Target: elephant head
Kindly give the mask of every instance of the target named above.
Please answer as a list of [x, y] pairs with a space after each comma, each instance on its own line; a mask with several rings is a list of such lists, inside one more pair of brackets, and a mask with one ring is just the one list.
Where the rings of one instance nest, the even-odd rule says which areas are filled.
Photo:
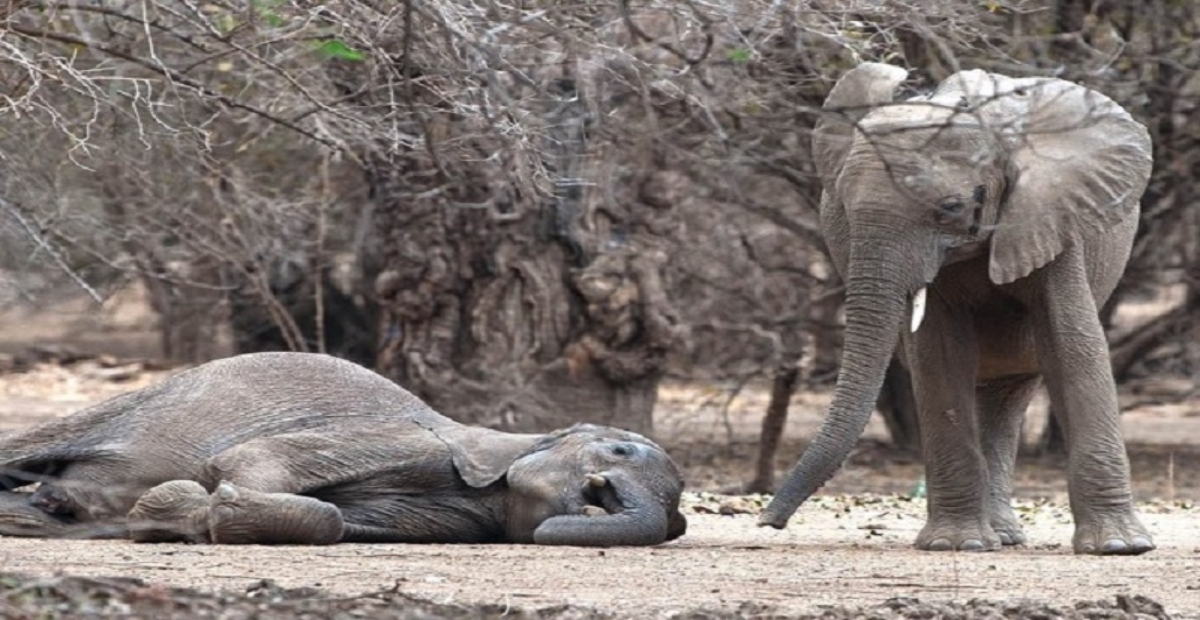
[[469, 485], [481, 488], [503, 478], [508, 488], [505, 504], [508, 539], [518, 542], [587, 546], [655, 545], [684, 535], [687, 523], [678, 506], [683, 487], [682, 474], [664, 450], [649, 439], [635, 433], [589, 424], [579, 424], [544, 436], [514, 435], [464, 426], [457, 437], [444, 437], [453, 450], [455, 467]]
[[812, 148], [823, 187], [821, 223], [834, 263], [846, 283], [846, 322], [842, 363], [828, 417], [759, 521], [781, 529], [799, 505], [834, 475], [865, 428], [902, 329], [916, 330], [922, 320], [925, 288], [947, 264], [977, 260], [995, 285], [1013, 283], [1047, 264], [1067, 248], [1104, 232], [1134, 215], [1151, 170], [1151, 145], [1146, 129], [1106, 96], [1061, 79], [1013, 78], [976, 70], [955, 73], [928, 96], [893, 103], [893, 93], [908, 75], [902, 68], [866, 62], [847, 73], [832, 89], [813, 132]]

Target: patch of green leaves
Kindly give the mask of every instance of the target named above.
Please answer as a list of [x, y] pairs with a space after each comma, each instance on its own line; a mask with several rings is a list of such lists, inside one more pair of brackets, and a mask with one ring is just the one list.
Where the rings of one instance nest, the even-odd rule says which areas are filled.
[[353, 48], [341, 40], [332, 38], [315, 42], [315, 48], [318, 53], [326, 58], [356, 62], [360, 62], [366, 59], [367, 55], [363, 52]]
[[252, 4], [261, 20], [269, 26], [277, 28], [285, 25], [286, 21], [282, 15], [276, 9], [282, 5], [282, 0], [255, 0]]
[[729, 61], [735, 64], [747, 64], [752, 60], [754, 55], [751, 49], [743, 47], [736, 47], [726, 50], [726, 56]]

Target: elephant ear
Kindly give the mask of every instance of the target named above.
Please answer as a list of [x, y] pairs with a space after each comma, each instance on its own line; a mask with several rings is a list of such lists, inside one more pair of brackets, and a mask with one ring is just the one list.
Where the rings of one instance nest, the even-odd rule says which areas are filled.
[[990, 74], [995, 86], [994, 95], [978, 104], [980, 119], [998, 133], [1009, 152], [1007, 192], [992, 240], [989, 275], [996, 285], [1012, 282], [1047, 264], [1071, 245], [1106, 234], [1111, 228], [1135, 215], [1151, 172], [1152, 146], [1147, 129], [1110, 98], [1073, 83], [1056, 79], [1016, 79]]
[[433, 429], [433, 431], [450, 449], [454, 466], [460, 477], [471, 487], [483, 488], [504, 477], [514, 461], [529, 450], [543, 436], [507, 433], [485, 428], [469, 426], [453, 426]]
[[814, 126], [812, 138], [812, 150], [816, 166], [824, 188], [828, 191], [834, 187], [847, 154], [851, 146], [857, 123], [875, 107], [893, 102], [897, 87], [907, 78], [908, 72], [900, 67], [878, 63], [862, 63], [846, 73], [832, 88], [823, 105], [823, 111]]

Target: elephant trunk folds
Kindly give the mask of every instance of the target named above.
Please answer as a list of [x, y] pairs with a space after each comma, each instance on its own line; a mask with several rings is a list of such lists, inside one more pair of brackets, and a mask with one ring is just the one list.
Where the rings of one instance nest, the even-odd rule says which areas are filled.
[[611, 546], [638, 546], [659, 544], [683, 533], [668, 514], [665, 499], [644, 485], [625, 476], [615, 477], [608, 480], [593, 475], [593, 483], [602, 486], [596, 490], [605, 514], [591, 515], [562, 515], [549, 518], [536, 527], [533, 537], [536, 544], [606, 547]]
[[853, 243], [848, 269], [845, 331], [842, 362], [829, 412], [818, 433], [789, 473], [759, 520], [759, 525], [783, 528], [796, 509], [834, 475], [848, 456], [865, 428], [884, 380], [885, 371], [899, 337], [900, 325], [906, 314], [909, 298], [925, 281], [914, 273], [922, 270], [905, 267], [912, 264], [895, 252], [889, 253], [888, 247], [895, 244], [882, 240]]

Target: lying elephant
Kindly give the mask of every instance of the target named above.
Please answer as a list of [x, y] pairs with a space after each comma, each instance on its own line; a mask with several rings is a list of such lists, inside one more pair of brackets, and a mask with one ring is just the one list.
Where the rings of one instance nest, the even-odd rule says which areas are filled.
[[[0, 535], [46, 537], [131, 537], [135, 540], [270, 544], [326, 544], [340, 542], [476, 543], [499, 542], [600, 546], [657, 544], [683, 535], [687, 524], [678, 507], [683, 484], [678, 469], [660, 446], [637, 434], [586, 423], [545, 435], [514, 434], [463, 425], [442, 416], [403, 388], [360, 366], [321, 354], [258, 353], [209, 362], [147, 388], [119, 396], [69, 416], [0, 438]], [[32, 493], [19, 488], [41, 482]]]

